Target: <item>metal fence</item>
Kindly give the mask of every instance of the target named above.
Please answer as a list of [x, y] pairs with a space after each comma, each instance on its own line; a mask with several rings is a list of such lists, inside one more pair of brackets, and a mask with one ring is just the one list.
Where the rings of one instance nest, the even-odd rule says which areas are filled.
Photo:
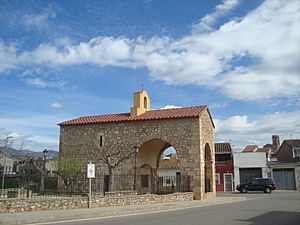
[[[107, 175], [102, 175], [90, 180], [92, 183], [92, 193], [100, 195], [105, 195], [108, 193], [129, 191], [136, 192], [139, 194], [145, 194], [149, 193], [156, 194], [168, 194], [178, 192], [190, 192], [190, 177], [181, 175], [171, 176], [161, 176], [137, 175], [136, 177], [127, 175], [113, 175], [111, 178]], [[81, 174], [72, 185], [72, 190], [68, 189], [62, 179], [55, 175], [50, 175], [48, 174], [43, 177], [44, 182], [43, 189], [42, 186], [41, 177], [37, 176], [24, 177], [18, 176], [11, 176], [5, 177], [5, 182], [4, 189], [0, 191], [0, 198], [10, 198], [14, 197], [33, 198], [48, 198], [67, 197], [86, 196], [88, 192], [88, 183], [89, 181], [85, 174]]]

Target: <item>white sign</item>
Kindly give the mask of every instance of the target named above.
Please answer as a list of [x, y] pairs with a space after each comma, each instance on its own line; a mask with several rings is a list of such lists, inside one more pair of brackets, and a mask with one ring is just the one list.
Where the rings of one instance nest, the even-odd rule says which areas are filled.
[[89, 163], [91, 164], [87, 164], [87, 178], [95, 178], [95, 164], [93, 164]]

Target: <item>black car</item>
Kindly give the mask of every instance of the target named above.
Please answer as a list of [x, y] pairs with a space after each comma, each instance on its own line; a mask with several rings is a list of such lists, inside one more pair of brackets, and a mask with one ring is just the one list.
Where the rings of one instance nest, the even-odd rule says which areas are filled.
[[266, 193], [270, 193], [277, 188], [273, 180], [269, 178], [255, 178], [246, 183], [237, 185], [236, 190], [240, 191], [242, 193], [246, 193], [249, 191], [263, 191]]

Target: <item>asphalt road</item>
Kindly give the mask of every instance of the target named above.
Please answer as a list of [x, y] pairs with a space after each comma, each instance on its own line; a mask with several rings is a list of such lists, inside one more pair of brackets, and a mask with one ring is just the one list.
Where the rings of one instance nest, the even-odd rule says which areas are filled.
[[166, 211], [146, 214], [132, 215], [118, 217], [87, 220], [75, 220], [71, 222], [50, 223], [53, 224], [62, 224], [66, 225], [70, 224], [75, 225], [84, 224], [94, 225], [98, 224], [103, 225], [215, 225], [300, 225], [300, 192], [295, 192], [291, 193], [274, 193], [270, 194], [256, 193], [255, 194], [251, 193], [246, 194], [249, 200], [233, 203], [223, 204], [211, 206], [170, 211]]

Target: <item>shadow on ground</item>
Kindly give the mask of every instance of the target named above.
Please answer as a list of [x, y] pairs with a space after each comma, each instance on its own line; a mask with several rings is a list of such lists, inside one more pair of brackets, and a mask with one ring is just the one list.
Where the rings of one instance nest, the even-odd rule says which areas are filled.
[[300, 223], [300, 212], [277, 211], [276, 211], [271, 211], [273, 212], [268, 212], [258, 216], [244, 220], [238, 220], [236, 221], [248, 222], [249, 225], [299, 225]]

